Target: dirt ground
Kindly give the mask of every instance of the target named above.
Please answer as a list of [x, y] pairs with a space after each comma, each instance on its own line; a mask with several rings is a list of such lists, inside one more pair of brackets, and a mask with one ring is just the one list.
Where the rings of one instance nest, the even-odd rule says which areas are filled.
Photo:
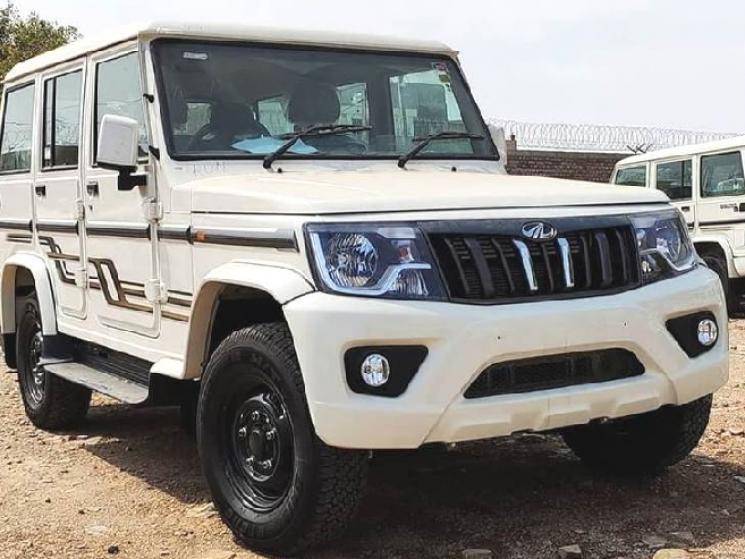
[[[534, 435], [470, 445], [451, 452], [377, 456], [373, 462], [368, 493], [354, 527], [344, 539], [314, 556], [326, 558], [373, 557], [459, 557], [469, 548], [490, 549], [495, 558], [556, 558], [562, 546], [578, 544], [587, 558], [651, 558], [657, 546], [687, 548], [695, 558], [745, 558], [745, 476], [745, 446], [745, 320], [731, 322], [731, 380], [716, 396], [712, 424], [695, 454], [658, 480], [633, 482], [601, 477], [589, 473], [555, 437]], [[34, 429], [25, 418], [14, 374], [0, 374], [0, 558], [168, 558], [241, 559], [255, 556], [236, 545], [209, 505], [209, 497], [201, 475], [195, 445], [180, 429], [174, 409], [135, 410], [98, 398], [85, 425], [74, 432], [51, 434]]]

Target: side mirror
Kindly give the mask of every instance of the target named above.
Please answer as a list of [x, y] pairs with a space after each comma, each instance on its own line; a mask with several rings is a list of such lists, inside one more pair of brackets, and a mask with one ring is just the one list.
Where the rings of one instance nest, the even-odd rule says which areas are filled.
[[144, 185], [144, 177], [131, 176], [137, 168], [139, 136], [139, 125], [137, 121], [131, 118], [113, 115], [103, 115], [98, 135], [97, 158], [98, 165], [103, 168], [118, 171], [120, 175], [119, 180], [119, 190], [130, 190], [139, 185]]
[[488, 127], [492, 140], [498, 150], [500, 158], [502, 164], [507, 165], [507, 143], [504, 129], [493, 124], [489, 124]]

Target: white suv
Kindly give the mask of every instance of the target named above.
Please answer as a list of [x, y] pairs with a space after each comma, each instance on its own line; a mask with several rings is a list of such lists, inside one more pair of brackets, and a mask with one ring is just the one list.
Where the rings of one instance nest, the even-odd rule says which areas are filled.
[[735, 313], [742, 311], [742, 299], [745, 292], [745, 203], [745, 175], [743, 161], [745, 154], [745, 135], [728, 139], [660, 150], [623, 159], [617, 163], [611, 181], [617, 185], [648, 187], [664, 192], [685, 217], [697, 252], [710, 268], [718, 274], [722, 283], [729, 311]]
[[452, 50], [438, 43], [237, 27], [171, 24], [150, 25], [75, 43], [17, 66], [5, 81], [0, 142], [1, 316], [6, 362], [17, 370], [27, 415], [41, 429], [64, 429], [85, 417], [92, 389], [134, 405], [181, 405], [186, 425], [195, 425], [204, 473], [221, 516], [240, 540], [256, 549], [295, 553], [335, 535], [352, 517], [363, 491], [370, 451], [483, 439], [524, 431], [557, 430], [582, 460], [599, 469], [638, 474], [657, 472], [687, 456], [707, 426], [712, 394], [728, 379], [727, 322], [720, 282], [697, 258], [680, 214], [656, 191], [506, 175], [495, 142], [476, 105]]

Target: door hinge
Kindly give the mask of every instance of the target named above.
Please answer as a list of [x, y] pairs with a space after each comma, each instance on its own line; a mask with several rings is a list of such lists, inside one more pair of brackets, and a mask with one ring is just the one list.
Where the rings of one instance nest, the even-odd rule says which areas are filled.
[[144, 285], [146, 299], [150, 302], [158, 302], [162, 304], [167, 302], [168, 296], [165, 284], [157, 279], [149, 279]]
[[84, 268], [78, 268], [73, 271], [74, 279], [76, 287], [81, 288], [87, 288], [88, 283], [88, 279], [87, 270]]
[[81, 223], [85, 218], [85, 204], [83, 200], [77, 199], [75, 203], [75, 219]]
[[156, 222], [162, 219], [163, 215], [163, 208], [161, 203], [148, 198], [143, 204], [143, 211], [145, 219], [149, 222]]

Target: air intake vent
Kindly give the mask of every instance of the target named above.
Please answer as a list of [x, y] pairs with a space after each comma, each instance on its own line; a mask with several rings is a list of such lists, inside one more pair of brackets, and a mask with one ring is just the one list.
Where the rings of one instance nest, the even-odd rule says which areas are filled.
[[644, 373], [644, 367], [632, 352], [622, 349], [609, 349], [590, 352], [583, 352], [555, 355], [501, 363], [493, 365], [484, 370], [468, 389], [465, 394], [465, 398], [472, 399], [498, 395], [521, 393], [559, 388], [583, 384], [604, 382], [637, 376]]

